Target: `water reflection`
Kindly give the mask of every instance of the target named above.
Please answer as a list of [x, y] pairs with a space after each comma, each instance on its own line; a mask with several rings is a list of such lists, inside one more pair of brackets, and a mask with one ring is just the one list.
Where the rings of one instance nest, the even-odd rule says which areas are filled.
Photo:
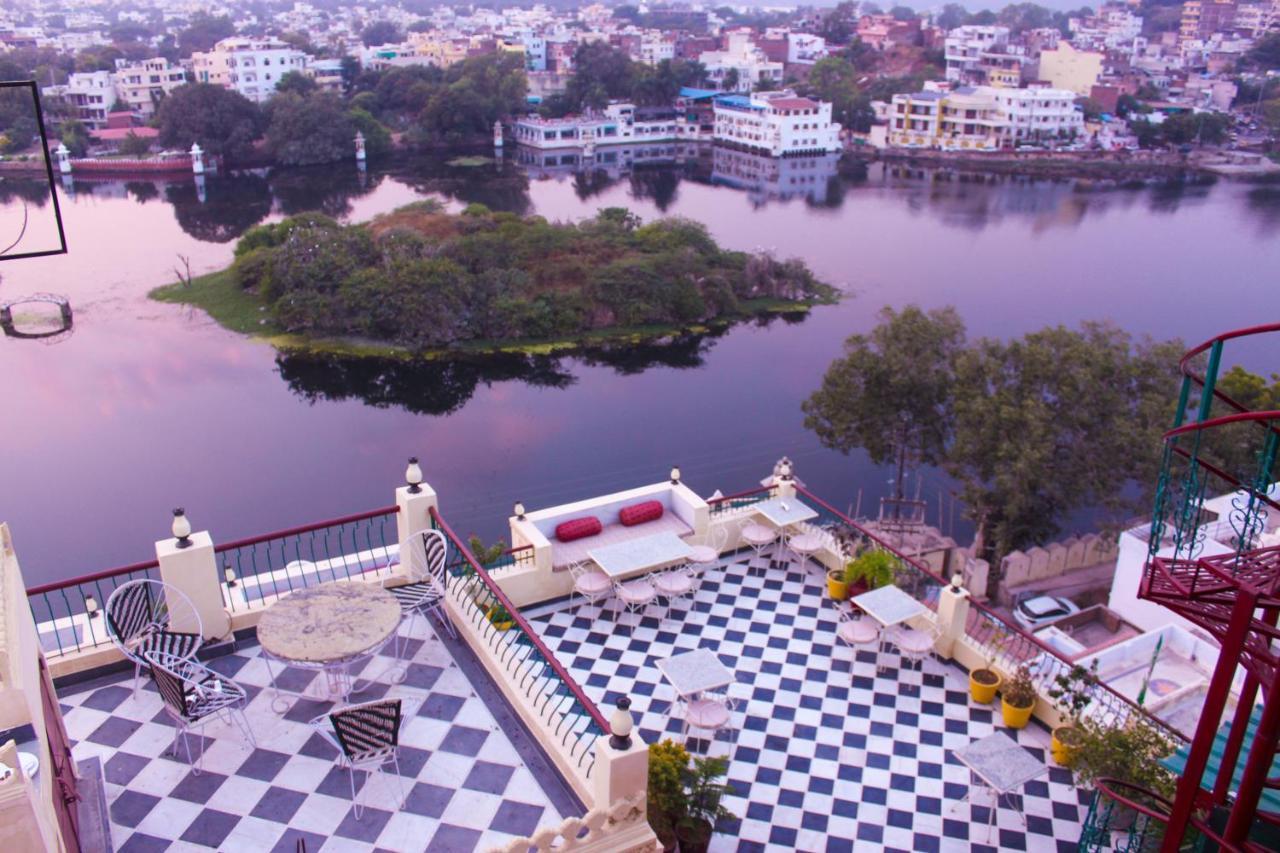
[[1246, 197], [1248, 206], [1254, 217], [1261, 234], [1267, 235], [1280, 229], [1280, 186], [1262, 186], [1250, 190]]
[[322, 166], [281, 170], [270, 177], [270, 189], [279, 205], [280, 213], [291, 215], [311, 211], [319, 211], [336, 219], [347, 217], [352, 211], [351, 199], [366, 195], [374, 191], [386, 177], [385, 173], [369, 174], [354, 168]]
[[196, 182], [185, 182], [165, 185], [165, 197], [174, 207], [176, 220], [183, 231], [203, 242], [226, 243], [237, 239], [249, 228], [265, 219], [271, 213], [273, 200], [271, 187], [266, 177], [257, 172], [239, 172], [207, 179], [205, 197], [202, 201]]

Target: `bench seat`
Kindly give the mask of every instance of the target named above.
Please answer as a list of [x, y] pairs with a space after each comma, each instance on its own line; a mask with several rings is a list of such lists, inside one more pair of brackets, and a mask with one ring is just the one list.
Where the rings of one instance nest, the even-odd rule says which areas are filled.
[[588, 552], [597, 548], [660, 533], [671, 532], [678, 536], [684, 536], [693, 532], [692, 528], [673, 513], [665, 513], [661, 518], [633, 526], [624, 526], [619, 523], [605, 524], [601, 533], [568, 542], [552, 541], [552, 566], [554, 572], [564, 571], [573, 563], [589, 560]]

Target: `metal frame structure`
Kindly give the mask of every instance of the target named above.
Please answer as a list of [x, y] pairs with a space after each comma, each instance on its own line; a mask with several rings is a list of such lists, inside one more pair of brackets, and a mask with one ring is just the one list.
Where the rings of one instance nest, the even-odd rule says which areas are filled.
[[[1173, 853], [1192, 827], [1230, 851], [1264, 849], [1248, 838], [1257, 821], [1280, 827], [1280, 815], [1258, 810], [1263, 788], [1280, 789], [1280, 778], [1267, 779], [1280, 736], [1280, 547], [1256, 547], [1269, 510], [1280, 510], [1270, 490], [1280, 454], [1280, 411], [1252, 411], [1217, 388], [1225, 343], [1235, 339], [1280, 334], [1280, 322], [1236, 330], [1216, 337], [1187, 352], [1179, 364], [1183, 379], [1173, 426], [1164, 436], [1165, 452], [1155, 500], [1147, 560], [1138, 596], [1162, 605], [1210, 633], [1222, 647], [1174, 799], [1152, 814], [1166, 823], [1160, 849]], [[1233, 496], [1227, 522], [1231, 530], [1227, 552], [1204, 557], [1205, 531], [1203, 507], [1210, 480], [1218, 480]], [[1247, 674], [1212, 791], [1202, 789], [1202, 780], [1239, 665]], [[1245, 447], [1256, 463], [1252, 472], [1230, 472], [1204, 455], [1226, 428], [1238, 439], [1249, 438]], [[1264, 707], [1237, 790], [1231, 790], [1251, 713], [1261, 691]], [[1203, 815], [1209, 809], [1230, 811], [1221, 833], [1209, 827]], [[1214, 416], [1215, 402], [1229, 413]], [[1202, 357], [1206, 360], [1203, 371], [1196, 369]]]
[[13, 254], [8, 254], [9, 248], [13, 248], [21, 241], [21, 237], [10, 247], [0, 251], [0, 261], [4, 261], [47, 256], [67, 253], [66, 236], [55, 184], [52, 163], [38, 89], [36, 81], [0, 81], [0, 90], [25, 88], [30, 90], [36, 120], [39, 130], [47, 180], [59, 237], [59, 248], [46, 250]]

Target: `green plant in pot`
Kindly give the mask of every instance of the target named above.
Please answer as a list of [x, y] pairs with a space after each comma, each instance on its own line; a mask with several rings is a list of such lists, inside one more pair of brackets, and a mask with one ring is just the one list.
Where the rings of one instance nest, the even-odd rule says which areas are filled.
[[1002, 635], [994, 637], [983, 667], [976, 668], [970, 671], [969, 682], [971, 697], [974, 701], [983, 704], [989, 704], [995, 699], [996, 693], [1002, 682], [1002, 678], [1000, 674], [994, 667], [995, 658], [1004, 644], [1004, 639]]
[[848, 596], [852, 597], [873, 589], [893, 583], [897, 571], [900, 565], [899, 560], [888, 551], [879, 549], [869, 549], [847, 562], [844, 568], [844, 578]]
[[691, 757], [683, 746], [668, 739], [649, 745], [648, 786], [647, 793], [648, 819], [651, 826], [665, 850], [674, 850], [676, 846], [676, 825], [687, 816], [688, 810], [684, 788], [684, 777]]
[[1090, 668], [1077, 664], [1056, 676], [1052, 685], [1046, 692], [1063, 718], [1063, 722], [1052, 731], [1051, 752], [1055, 762], [1063, 766], [1071, 766], [1076, 752], [1086, 735], [1081, 726], [1082, 714], [1092, 700], [1093, 689], [1098, 682], [1097, 668], [1098, 664], [1095, 659]]
[[1014, 675], [1004, 686], [1002, 694], [1002, 714], [1005, 725], [1011, 728], [1018, 729], [1025, 727], [1029, 722], [1037, 700], [1037, 691], [1028, 665], [1022, 664], [1017, 669]]
[[[1072, 770], [1076, 784], [1092, 784], [1099, 779], [1113, 779], [1150, 790], [1167, 799], [1174, 798], [1177, 778], [1158, 762], [1174, 753], [1175, 745], [1156, 726], [1136, 716], [1118, 725], [1109, 725], [1090, 718], [1082, 719], [1079, 725], [1082, 735], [1073, 755]], [[1120, 805], [1112, 812], [1109, 828], [1113, 830], [1127, 829], [1137, 816], [1129, 807]]]
[[691, 768], [686, 768], [684, 776], [684, 789], [686, 797], [686, 814], [676, 825], [676, 833], [682, 853], [702, 853], [708, 849], [716, 820], [733, 816], [723, 805], [723, 798], [732, 791], [722, 780], [727, 774], [729, 760], [724, 757], [699, 757], [694, 759]]

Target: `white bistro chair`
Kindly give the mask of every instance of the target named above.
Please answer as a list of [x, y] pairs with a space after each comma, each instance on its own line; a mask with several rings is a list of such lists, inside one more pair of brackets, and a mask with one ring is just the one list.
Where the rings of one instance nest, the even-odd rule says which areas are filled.
[[613, 594], [614, 586], [609, 577], [588, 561], [570, 563], [569, 570], [573, 580], [573, 587], [570, 597], [570, 606], [573, 607], [573, 599], [575, 595], [582, 598], [584, 602], [588, 603], [594, 606], [607, 599]]
[[895, 626], [887, 632], [886, 639], [896, 647], [903, 665], [900, 670], [905, 669], [907, 661], [918, 662], [920, 673], [920, 688], [924, 687], [924, 666], [926, 661], [933, 653], [940, 631], [934, 622], [925, 620], [923, 628], [915, 628], [904, 625]]
[[648, 606], [656, 600], [658, 593], [655, 584], [648, 578], [642, 577], [627, 581], [614, 581], [615, 594], [619, 603], [619, 610], [624, 608], [631, 613], [638, 614], [638, 624]]
[[851, 679], [857, 671], [857, 653], [860, 648], [873, 647], [877, 653], [877, 667], [879, 662], [879, 648], [881, 640], [881, 628], [873, 619], [864, 616], [854, 608], [846, 604], [838, 609], [839, 623], [837, 627], [837, 638], [851, 649]]
[[690, 608], [700, 580], [700, 573], [693, 565], [685, 564], [651, 575], [650, 580], [658, 596], [667, 602], [662, 617], [663, 622], [670, 616], [671, 609], [675, 602], [682, 599], [690, 599]]
[[676, 704], [679, 706], [682, 717], [682, 739], [687, 746], [691, 734], [696, 730], [710, 732], [707, 754], [711, 754], [712, 746], [722, 731], [728, 734], [730, 755], [736, 740], [737, 730], [733, 723], [733, 716], [737, 705], [726, 689], [722, 692], [706, 691], [691, 699], [678, 699]]
[[116, 588], [108, 598], [105, 610], [106, 627], [112, 642], [135, 667], [133, 695], [136, 699], [141, 672], [152, 665], [147, 654], [158, 653], [184, 660], [193, 659], [203, 643], [202, 625], [198, 612], [187, 595], [175, 587], [156, 580], [141, 579], [128, 582]]
[[[396, 782], [399, 799], [388, 811], [397, 811], [403, 806], [406, 794], [398, 762], [399, 735], [403, 719], [401, 698], [391, 698], [343, 707], [315, 718], [309, 724], [338, 750], [337, 764], [349, 770], [353, 812], [357, 821], [363, 818], [364, 806], [356, 792], [355, 773], [362, 770], [370, 777], [379, 770], [383, 776], [392, 775]], [[395, 771], [390, 774], [386, 772], [388, 765]]]
[[741, 541], [752, 549], [757, 559], [763, 559], [764, 551], [776, 543], [779, 537], [779, 533], [775, 528], [758, 522], [749, 517], [742, 522], [740, 529], [740, 535]]
[[251, 746], [256, 747], [256, 740], [244, 711], [247, 700], [246, 691], [233, 681], [195, 661], [172, 654], [152, 651], [146, 653], [146, 659], [167, 713], [176, 726], [175, 736], [171, 751], [177, 757], [178, 741], [182, 742], [193, 773], [199, 776], [204, 750], [204, 737], [198, 738], [198, 754], [193, 758], [189, 736], [193, 728], [201, 728], [209, 718], [223, 718], [235, 724], [245, 735]]
[[786, 537], [786, 549], [799, 558], [801, 568], [806, 568], [810, 558], [825, 547], [835, 550], [835, 538], [830, 532], [809, 524], [797, 525], [796, 531]]
[[[390, 585], [400, 577], [392, 575], [383, 584], [400, 604], [403, 625], [408, 622], [411, 634], [419, 616], [434, 615], [452, 638], [457, 639], [456, 631], [444, 608], [446, 563], [448, 551], [448, 541], [440, 530], [425, 529], [412, 534], [401, 550], [400, 559], [404, 577], [409, 579], [408, 584]], [[396, 658], [400, 660], [406, 640], [402, 633], [397, 631]]]
[[690, 564], [700, 566], [708, 566], [719, 561], [726, 545], [728, 540], [729, 530], [726, 525], [720, 524], [706, 536], [702, 544], [691, 545], [689, 560]]

